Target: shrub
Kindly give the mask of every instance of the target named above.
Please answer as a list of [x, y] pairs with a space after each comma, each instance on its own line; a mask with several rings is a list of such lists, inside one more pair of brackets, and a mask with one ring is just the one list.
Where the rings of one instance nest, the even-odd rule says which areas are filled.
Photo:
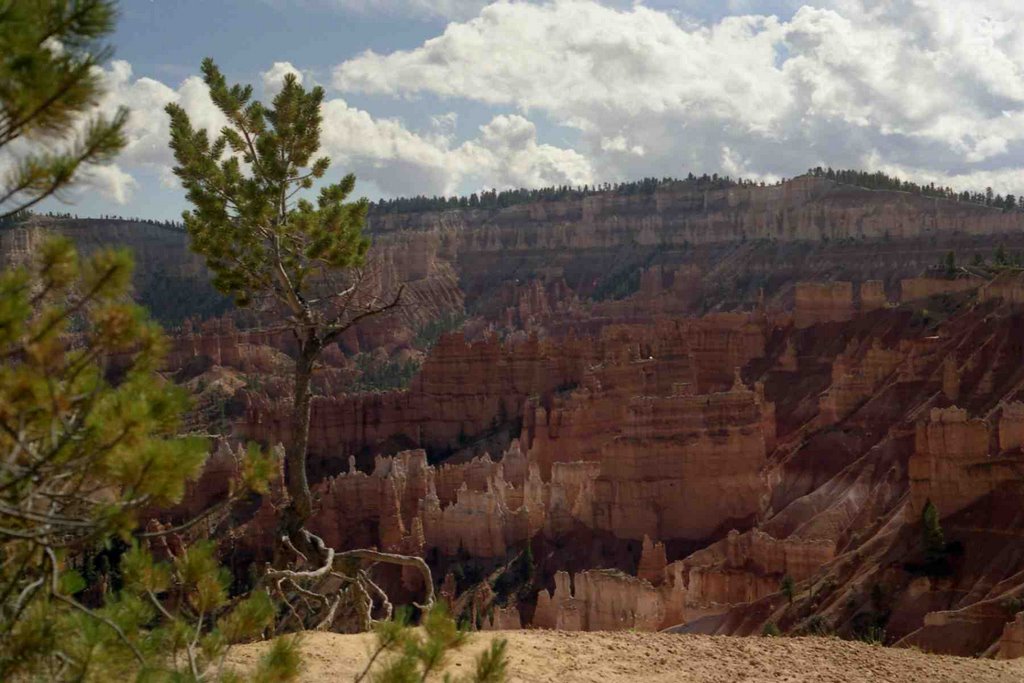
[[780, 590], [787, 599], [790, 605], [793, 603], [795, 595], [795, 584], [791, 576], [785, 575], [782, 579], [780, 585]]
[[1024, 611], [1024, 597], [1020, 596], [1013, 596], [1015, 597], [1008, 598], [1002, 602], [1002, 606], [1009, 612], [1011, 616], [1015, 615], [1019, 612]]
[[[53, 240], [43, 245], [34, 268], [16, 268], [0, 274], [0, 530], [0, 679], [105, 680], [146, 675], [187, 681], [214, 680], [230, 642], [257, 634], [273, 618], [274, 610], [265, 592], [230, 606], [226, 574], [216, 565], [211, 544], [177, 548], [168, 564], [156, 564], [141, 543], [165, 539], [171, 532], [139, 528], [148, 511], [179, 502], [189, 481], [199, 477], [209, 449], [206, 440], [179, 435], [188, 397], [157, 374], [166, 344], [161, 331], [137, 306], [123, 303], [133, 267], [126, 252], [98, 251], [82, 263], [67, 240]], [[273, 468], [271, 461], [252, 448], [230, 495], [208, 514], [222, 508], [251, 490], [266, 491]], [[274, 665], [285, 673], [291, 651], [288, 641], [275, 645]]]
[[938, 510], [931, 501], [928, 501], [922, 511], [921, 539], [924, 558], [922, 562], [906, 562], [906, 568], [913, 573], [933, 577], [941, 577], [950, 575], [953, 569], [950, 561], [951, 551], [959, 544], [950, 544], [945, 541], [944, 533], [941, 527]]
[[[469, 634], [459, 628], [449, 615], [443, 603], [436, 603], [424, 617], [420, 629], [410, 629], [407, 611], [400, 611], [394, 620], [379, 622], [375, 628], [376, 642], [365, 668], [355, 679], [355, 683], [360, 683], [368, 678], [375, 683], [416, 683], [427, 680], [431, 674], [442, 672], [451, 653], [467, 644]], [[472, 671], [457, 680], [461, 683], [500, 683], [507, 679], [506, 640], [494, 639], [487, 650], [477, 657]], [[454, 682], [449, 673], [444, 680]]]
[[805, 621], [797, 631], [798, 635], [807, 636], [824, 636], [833, 634], [833, 627], [825, 617], [821, 615], [813, 615]]

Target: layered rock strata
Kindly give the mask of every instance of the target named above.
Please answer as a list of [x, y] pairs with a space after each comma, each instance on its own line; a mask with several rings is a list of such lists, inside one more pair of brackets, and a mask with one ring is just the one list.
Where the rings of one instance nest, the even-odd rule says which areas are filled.
[[694, 553], [668, 568], [668, 574], [678, 573], [682, 575], [687, 591], [687, 605], [692, 608], [722, 606], [753, 602], [778, 592], [781, 581], [786, 575], [797, 583], [809, 579], [836, 557], [836, 542], [828, 539], [806, 540], [798, 538], [777, 539], [762, 531], [755, 529], [744, 533], [733, 530], [722, 540]]
[[[310, 451], [315, 455], [379, 452], [396, 443], [405, 447], [446, 448], [518, 415], [525, 400], [533, 395], [549, 395], [558, 388], [572, 385], [581, 378], [584, 361], [590, 353], [587, 343], [567, 343], [557, 346], [532, 338], [511, 346], [503, 346], [495, 337], [468, 344], [460, 333], [443, 335], [407, 391], [314, 398], [310, 423]], [[289, 403], [251, 394], [246, 419], [237, 427], [240, 436], [270, 443], [289, 439]]]
[[[1016, 402], [1005, 408], [996, 432], [986, 420], [970, 418], [965, 410], [956, 407], [932, 409], [927, 420], [918, 423], [915, 440], [915, 451], [909, 462], [910, 498], [913, 511], [920, 512], [928, 501], [932, 502], [943, 516], [951, 515], [1007, 484], [1020, 488], [1024, 483], [1020, 473], [1024, 462], [1020, 449], [1024, 406]], [[1002, 452], [993, 452], [992, 443], [999, 443]]]
[[540, 591], [533, 620], [533, 627], [577, 631], [611, 631], [624, 630], [655, 631], [664, 627], [667, 613], [675, 608], [674, 604], [682, 601], [683, 592], [672, 588], [657, 589], [647, 582], [612, 570], [590, 570], [574, 574], [570, 583], [570, 574], [560, 571], [554, 576], [555, 587], [553, 592]]
[[438, 212], [374, 215], [370, 227], [376, 233], [425, 230], [437, 230], [460, 255], [473, 252], [621, 247], [628, 242], [677, 245], [755, 239], [794, 240], [896, 239], [943, 234], [996, 234], [1012, 232], [1024, 226], [1024, 216], [978, 205], [890, 191], [875, 191], [841, 185], [827, 179], [805, 176], [768, 187], [751, 186], [696, 192], [682, 184], [666, 184], [651, 194], [623, 195], [604, 194], [563, 201], [543, 201], [496, 210], [460, 209]]

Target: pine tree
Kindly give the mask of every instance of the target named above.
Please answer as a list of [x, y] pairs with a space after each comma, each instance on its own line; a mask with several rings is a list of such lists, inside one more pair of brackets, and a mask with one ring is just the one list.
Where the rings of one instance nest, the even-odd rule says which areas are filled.
[[[230, 610], [224, 577], [216, 568], [211, 546], [185, 549], [171, 567], [157, 567], [140, 544], [166, 533], [139, 530], [142, 513], [180, 501], [187, 482], [199, 476], [209, 450], [205, 439], [179, 436], [187, 395], [155, 374], [167, 345], [161, 331], [138, 306], [125, 302], [132, 268], [126, 251], [99, 250], [82, 263], [67, 239], [54, 239], [42, 245], [33, 268], [25, 266], [0, 273], [0, 645], [0, 679], [109, 680], [134, 672], [178, 669], [166, 656], [169, 649], [183, 651], [184, 680], [210, 680], [230, 641], [260, 631], [275, 614], [266, 593], [255, 594]], [[100, 596], [99, 605], [85, 606], [82, 595], [89, 587], [71, 565], [116, 542], [133, 546], [120, 566], [127, 579], [123, 594]], [[251, 486], [264, 491], [273, 467], [254, 450], [237, 493]], [[193, 635], [187, 641], [171, 637], [186, 630]], [[289, 644], [274, 646], [287, 655]]]
[[313, 512], [307, 474], [312, 372], [323, 350], [359, 322], [397, 307], [403, 288], [381, 300], [364, 266], [370, 241], [361, 233], [368, 212], [368, 200], [347, 201], [356, 184], [353, 174], [319, 189], [315, 204], [303, 196], [330, 168], [329, 158], [315, 156], [320, 148], [322, 88], [306, 91], [291, 73], [269, 107], [252, 99], [252, 86], [230, 85], [211, 59], [205, 59], [201, 69], [212, 100], [229, 122], [212, 141], [206, 130], [195, 130], [186, 112], [176, 104], [167, 105], [176, 173], [193, 208], [182, 215], [193, 249], [204, 256], [218, 289], [243, 306], [258, 302], [277, 315], [296, 338], [298, 349], [295, 357], [290, 439], [286, 446], [284, 474], [288, 502], [279, 519], [281, 544], [276, 555], [276, 568], [263, 578], [297, 588], [314, 580], [320, 574], [287, 570], [283, 557], [300, 555], [326, 572], [332, 569], [353, 579], [336, 594], [324, 595], [319, 609], [305, 612], [309, 627], [330, 627], [338, 612], [338, 599], [356, 603], [360, 628], [370, 628], [374, 606], [391, 608], [385, 597], [375, 603], [368, 598], [381, 592], [363, 570], [354, 571], [352, 560], [361, 559], [411, 566], [423, 573], [428, 605], [433, 599], [433, 580], [422, 558], [360, 550], [337, 552], [304, 527]]
[[[71, 185], [82, 166], [106, 163], [125, 145], [123, 131], [128, 113], [122, 108], [110, 119], [93, 111], [104, 91], [96, 67], [109, 58], [112, 50], [102, 42], [113, 29], [117, 8], [112, 0], [21, 0], [0, 4], [0, 153], [10, 154], [14, 168], [0, 183], [0, 218], [30, 207]], [[17, 142], [27, 150], [15, 155], [12, 145]], [[71, 137], [71, 142], [54, 146], [55, 142]]]
[[782, 579], [780, 585], [780, 590], [787, 599], [790, 605], [793, 603], [795, 595], [795, 584], [791, 576], [787, 574]]
[[955, 253], [953, 251], [949, 251], [944, 258], [943, 262], [945, 273], [947, 278], [951, 278], [955, 277], [957, 270]]
[[524, 585], [529, 586], [533, 583], [535, 576], [536, 569], [534, 556], [531, 543], [527, 542], [526, 546], [520, 559], [519, 570], [519, 578]]
[[[67, 239], [45, 241], [32, 262], [0, 273], [0, 680], [104, 680], [131, 679], [195, 681], [221, 679], [220, 667], [230, 642], [255, 635], [272, 621], [275, 610], [265, 591], [236, 602], [228, 601], [226, 576], [216, 566], [212, 545], [180, 546], [170, 562], [156, 563], [144, 546], [178, 530], [141, 530], [142, 514], [180, 501], [187, 481], [198, 477], [209, 449], [204, 439], [179, 436], [187, 395], [156, 374], [167, 345], [160, 329], [127, 297], [133, 263], [127, 251], [99, 250], [82, 262]], [[25, 217], [27, 208], [67, 186], [82, 165], [103, 162], [123, 146], [124, 110], [110, 120], [86, 115], [102, 92], [95, 68], [110, 53], [100, 42], [113, 26], [114, 4], [106, 0], [21, 0], [0, 4], [0, 149], [17, 141], [26, 150], [28, 137], [41, 150], [20, 155], [0, 192], [0, 221]], [[258, 680], [288, 681], [296, 673], [295, 645], [282, 639], [255, 673]], [[274, 468], [255, 449], [242, 467], [243, 474], [228, 502], [250, 488], [264, 491]], [[61, 149], [61, 140], [78, 128], [79, 140]], [[115, 573], [124, 590], [108, 581]], [[93, 580], [88, 585], [76, 566]]]
[[929, 499], [922, 511], [922, 525], [923, 541], [927, 562], [931, 563], [944, 561], [946, 557], [946, 544], [943, 531], [940, 524], [938, 511], [935, 505]]
[[286, 529], [294, 536], [311, 514], [311, 500], [306, 473], [311, 374], [322, 350], [358, 321], [396, 306], [398, 298], [383, 303], [365, 295], [360, 286], [358, 266], [363, 266], [369, 243], [362, 233], [368, 208], [368, 201], [346, 202], [356, 183], [351, 173], [338, 183], [321, 187], [315, 205], [305, 198], [293, 199], [324, 176], [331, 163], [327, 157], [312, 158], [320, 147], [322, 88], [306, 91], [290, 73], [269, 109], [252, 98], [252, 86], [230, 86], [212, 60], [206, 59], [201, 68], [213, 102], [230, 121], [212, 143], [205, 130], [194, 130], [186, 112], [176, 104], [166, 106], [171, 120], [171, 144], [177, 164], [174, 171], [181, 180], [193, 209], [183, 215], [193, 249], [204, 256], [213, 273], [215, 286], [244, 306], [255, 300], [269, 300], [279, 306], [299, 344], [295, 368], [292, 426], [293, 441], [287, 446], [286, 487], [291, 500]]
[[[458, 628], [442, 603], [438, 603], [426, 614], [419, 632], [408, 627], [408, 612], [400, 612], [394, 620], [379, 623], [375, 628], [376, 642], [367, 664], [361, 673], [355, 677], [355, 682], [360, 683], [368, 678], [377, 683], [418, 683], [443, 670], [450, 653], [464, 646], [468, 641], [468, 633]], [[446, 674], [444, 680], [453, 683], [501, 683], [507, 679], [507, 640], [494, 639], [490, 647], [478, 656], [471, 671], [457, 680]]]

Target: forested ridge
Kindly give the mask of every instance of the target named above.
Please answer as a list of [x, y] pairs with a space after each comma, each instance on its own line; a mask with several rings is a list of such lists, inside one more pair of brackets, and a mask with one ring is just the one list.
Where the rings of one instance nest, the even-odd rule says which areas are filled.
[[[697, 176], [691, 173], [686, 177], [648, 177], [634, 181], [577, 186], [564, 185], [530, 189], [497, 190], [493, 189], [461, 196], [418, 196], [379, 200], [370, 204], [370, 215], [402, 214], [460, 209], [499, 209], [535, 202], [570, 200], [605, 194], [616, 196], [649, 195], [661, 188], [669, 187], [696, 192], [711, 191], [739, 187], [768, 186], [766, 182], [715, 174], [704, 174]], [[874, 190], [890, 190], [963, 202], [968, 202], [1008, 210], [1024, 210], [1024, 205], [1015, 194], [996, 194], [990, 186], [983, 191], [959, 191], [949, 187], [938, 187], [934, 183], [922, 184], [877, 172], [816, 167], [808, 170], [805, 175], [833, 180], [838, 183]], [[783, 179], [771, 185], [780, 185], [790, 179]]]
[[181, 221], [131, 217], [126, 217], [118, 215], [104, 214], [95, 217], [83, 216], [69, 212], [34, 212], [30, 210], [24, 210], [13, 213], [9, 216], [0, 217], [0, 229], [9, 228], [22, 224], [34, 218], [43, 221], [47, 219], [60, 220], [116, 222], [139, 223], [167, 229], [178, 233], [185, 234], [185, 227]]
[[563, 201], [603, 194], [622, 196], [653, 194], [658, 188], [673, 184], [682, 184], [695, 191], [725, 189], [730, 187], [758, 185], [757, 182], [721, 176], [717, 174], [696, 176], [691, 174], [684, 179], [669, 177], [660, 178], [648, 177], [634, 181], [577, 186], [563, 185], [531, 189], [487, 190], [465, 196], [420, 196], [389, 199], [383, 199], [371, 204], [371, 214], [388, 214], [457, 209], [500, 209], [540, 201]]
[[[690, 175], [686, 177], [648, 177], [634, 181], [577, 186], [568, 185], [500, 190], [492, 189], [459, 196], [432, 196], [422, 195], [384, 199], [370, 203], [369, 216], [464, 209], [496, 210], [535, 202], [564, 201], [605, 194], [616, 196], [651, 195], [659, 189], [671, 186], [696, 192], [719, 190], [737, 187], [768, 186], [765, 182], [714, 174]], [[806, 175], [871, 190], [896, 191], [959, 202], [971, 203], [1009, 211], [1024, 211], [1024, 195], [1010, 193], [1001, 194], [988, 187], [983, 190], [958, 190], [952, 187], [918, 183], [881, 172], [819, 167], [808, 169]], [[106, 214], [95, 217], [80, 217], [69, 212], [54, 212], [36, 213], [26, 210], [0, 220], [0, 229], [11, 227], [34, 217], [81, 220], [121, 221], [147, 224], [185, 234], [185, 227], [181, 221], [126, 217]], [[780, 185], [789, 179], [783, 179], [771, 185]]]
[[961, 202], [968, 202], [1002, 209], [1008, 211], [1024, 211], [1024, 205], [1018, 195], [1010, 193], [1005, 195], [995, 193], [990, 186], [983, 191], [959, 191], [950, 187], [936, 186], [934, 182], [925, 185], [906, 180], [880, 172], [874, 172], [816, 167], [808, 171], [808, 175], [828, 179], [842, 184], [858, 186], [866, 189], [898, 191]]

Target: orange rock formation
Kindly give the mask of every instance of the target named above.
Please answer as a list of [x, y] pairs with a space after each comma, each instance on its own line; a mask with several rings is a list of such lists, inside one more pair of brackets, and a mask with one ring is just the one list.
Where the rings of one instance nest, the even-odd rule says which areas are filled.
[[1002, 634], [997, 644], [996, 657], [1000, 659], [1012, 659], [1024, 657], [1024, 612], [1018, 612], [1013, 620], [1005, 624]]
[[682, 595], [676, 592], [658, 590], [645, 581], [612, 570], [589, 570], [573, 575], [571, 583], [569, 573], [559, 571], [555, 576], [555, 587], [553, 593], [544, 590], [540, 591], [533, 621], [533, 627], [577, 631], [606, 631], [627, 630], [654, 631], [663, 627], [667, 609], [666, 596]]
[[909, 463], [910, 493], [913, 510], [919, 513], [929, 499], [937, 508], [942, 516], [952, 515], [1006, 483], [1021, 483], [1020, 470], [1022, 462], [1019, 450], [1022, 427], [1022, 408], [1020, 404], [1014, 404], [1004, 411], [1004, 416], [999, 425], [1000, 435], [1005, 431], [1006, 435], [996, 440], [1005, 442], [1008, 448], [1018, 449], [1017, 453], [998, 454], [991, 451], [993, 439], [992, 428], [986, 420], [969, 418], [965, 410], [957, 407], [932, 409], [928, 419], [917, 424], [915, 451]]

